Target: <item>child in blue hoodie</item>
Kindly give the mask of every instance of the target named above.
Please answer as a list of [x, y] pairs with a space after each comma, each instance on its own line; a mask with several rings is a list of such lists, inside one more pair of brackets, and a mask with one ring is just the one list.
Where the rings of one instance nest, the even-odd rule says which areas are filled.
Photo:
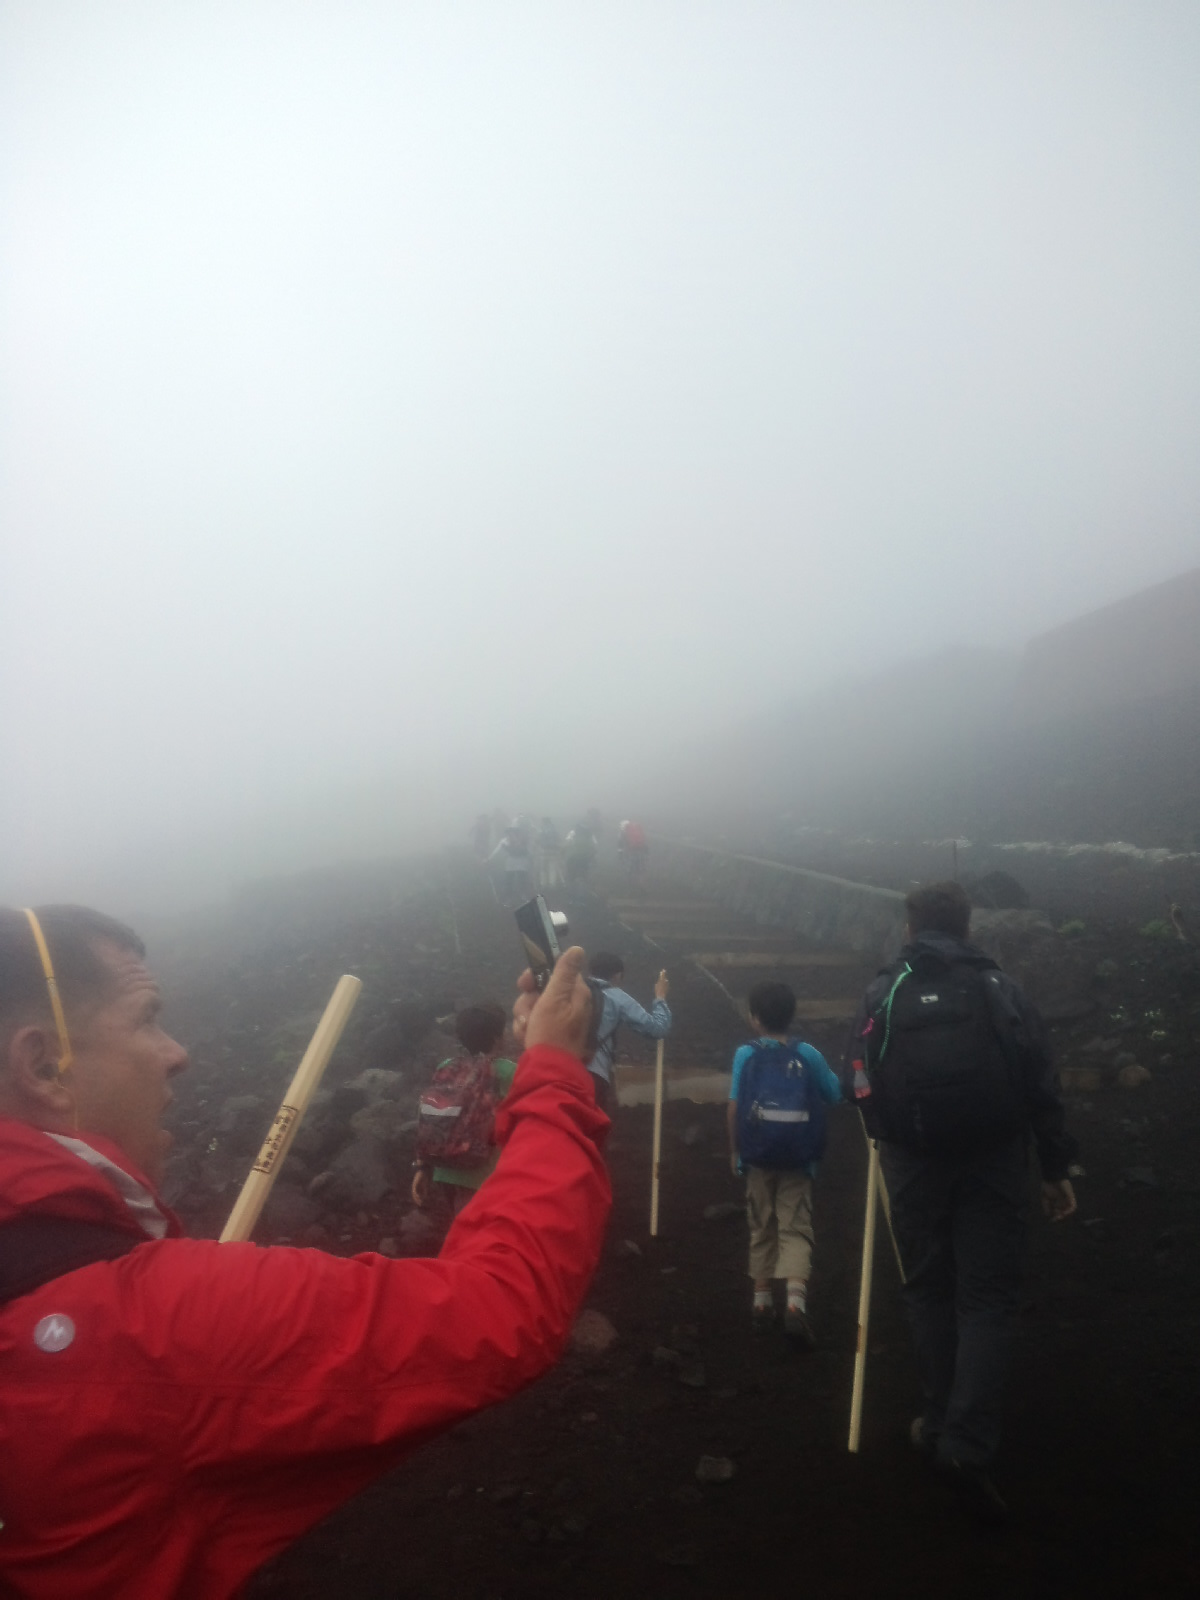
[[842, 1098], [839, 1080], [814, 1046], [788, 1038], [796, 1007], [796, 996], [787, 984], [769, 981], [756, 985], [749, 997], [750, 1020], [759, 1035], [757, 1043], [741, 1046], [734, 1056], [727, 1117], [733, 1173], [745, 1176], [749, 1230], [749, 1272], [754, 1284], [753, 1326], [762, 1332], [774, 1324], [773, 1279], [786, 1279], [785, 1333], [810, 1348], [816, 1343], [807, 1315], [807, 1288], [813, 1245], [812, 1214], [812, 1182], [823, 1137], [823, 1118], [807, 1111], [768, 1111], [765, 1115], [783, 1128], [804, 1122], [804, 1138], [816, 1153], [767, 1166], [743, 1162], [739, 1148], [739, 1097], [748, 1063], [770, 1054], [771, 1046], [781, 1047], [792, 1065], [799, 1064], [820, 1102], [835, 1104]]

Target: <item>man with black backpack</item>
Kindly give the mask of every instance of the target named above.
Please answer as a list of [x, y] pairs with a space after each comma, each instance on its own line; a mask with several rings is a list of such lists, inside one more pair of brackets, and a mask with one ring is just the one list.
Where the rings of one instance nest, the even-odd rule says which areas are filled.
[[907, 896], [907, 941], [898, 959], [871, 984], [851, 1034], [847, 1069], [868, 1133], [878, 1141], [905, 1278], [904, 1292], [916, 1346], [925, 1409], [910, 1430], [914, 1446], [949, 1475], [977, 1512], [989, 1521], [1003, 1521], [1008, 1511], [989, 1475], [1000, 1441], [1003, 1398], [1022, 1271], [1029, 1195], [1028, 1144], [1032, 1132], [1041, 1167], [1043, 1209], [1056, 1222], [1076, 1211], [1068, 1170], [1077, 1150], [1065, 1128], [1059, 1083], [1039, 1015], [1016, 983], [968, 939], [971, 905], [959, 883], [920, 886]]

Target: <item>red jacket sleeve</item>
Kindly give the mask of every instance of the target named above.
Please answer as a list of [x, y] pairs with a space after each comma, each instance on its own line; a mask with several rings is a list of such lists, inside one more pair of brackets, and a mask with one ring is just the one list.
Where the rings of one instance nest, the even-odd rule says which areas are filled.
[[178, 1341], [168, 1359], [177, 1379], [189, 1376], [207, 1396], [192, 1416], [185, 1449], [192, 1464], [203, 1469], [288, 1462], [412, 1442], [522, 1388], [558, 1358], [597, 1262], [610, 1203], [609, 1177], [597, 1143], [608, 1128], [580, 1062], [561, 1051], [540, 1047], [525, 1053], [498, 1117], [497, 1137], [503, 1148], [497, 1169], [455, 1224], [439, 1258], [394, 1261], [372, 1253], [344, 1261], [316, 1251], [195, 1243], [181, 1249], [210, 1256], [176, 1301]]

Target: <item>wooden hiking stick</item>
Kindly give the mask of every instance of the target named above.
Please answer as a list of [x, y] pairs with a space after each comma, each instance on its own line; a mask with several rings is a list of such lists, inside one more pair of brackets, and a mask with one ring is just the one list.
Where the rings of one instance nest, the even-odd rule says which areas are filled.
[[[893, 1225], [890, 1204], [890, 1198], [885, 1179], [880, 1166], [878, 1178], [878, 1197], [881, 1202], [902, 1285], [907, 1281]], [[860, 1116], [860, 1123], [869, 1152], [874, 1145]]]
[[660, 1038], [657, 1043], [652, 1153], [652, 1177], [649, 1232], [651, 1237], [657, 1237], [658, 1230], [662, 1115], [664, 1092], [664, 1041]]
[[249, 1239], [300, 1124], [341, 1035], [362, 988], [361, 979], [344, 974], [339, 980], [270, 1128], [220, 1237], [220, 1242], [244, 1241]]
[[858, 1319], [858, 1332], [853, 1384], [848, 1449], [855, 1454], [859, 1449], [868, 1334], [878, 1187], [880, 1174], [878, 1144], [871, 1140], [868, 1165], [866, 1205]]

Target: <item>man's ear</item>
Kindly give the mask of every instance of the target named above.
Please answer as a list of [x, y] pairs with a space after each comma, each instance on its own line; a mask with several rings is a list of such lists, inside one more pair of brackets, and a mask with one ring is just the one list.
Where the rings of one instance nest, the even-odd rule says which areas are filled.
[[55, 1029], [28, 1024], [14, 1032], [4, 1053], [4, 1075], [8, 1092], [5, 1097], [16, 1115], [34, 1121], [43, 1118], [54, 1120], [70, 1115], [74, 1097], [59, 1075], [60, 1045]]

